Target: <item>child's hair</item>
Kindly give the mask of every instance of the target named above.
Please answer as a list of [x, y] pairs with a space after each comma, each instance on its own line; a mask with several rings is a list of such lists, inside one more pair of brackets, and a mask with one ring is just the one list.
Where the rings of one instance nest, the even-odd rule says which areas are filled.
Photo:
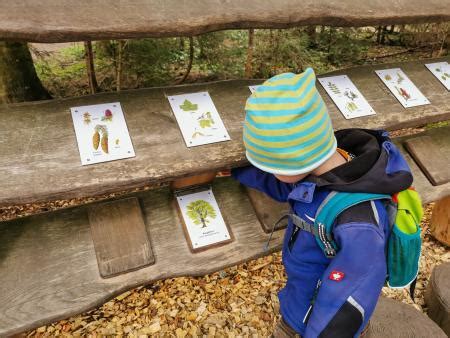
[[282, 175], [295, 175], [310, 172], [318, 167], [334, 154], [336, 147], [336, 140], [327, 108], [315, 85], [316, 79], [313, 69], [309, 68], [301, 74], [285, 73], [272, 77], [259, 86], [247, 101], [245, 108], [246, 114], [243, 135], [247, 158], [253, 165], [267, 172]]

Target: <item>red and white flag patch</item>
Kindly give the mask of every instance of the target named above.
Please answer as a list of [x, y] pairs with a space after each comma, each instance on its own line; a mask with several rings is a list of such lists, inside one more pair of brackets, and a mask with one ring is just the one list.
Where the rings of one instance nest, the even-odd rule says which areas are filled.
[[344, 277], [346, 275], [342, 272], [340, 271], [334, 270], [330, 272], [329, 279], [331, 280], [340, 282]]

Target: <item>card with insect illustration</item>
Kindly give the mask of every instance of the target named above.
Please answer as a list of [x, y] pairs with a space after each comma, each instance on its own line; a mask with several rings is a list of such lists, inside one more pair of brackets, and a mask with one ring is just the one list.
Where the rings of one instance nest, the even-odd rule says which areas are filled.
[[434, 63], [424, 64], [440, 82], [445, 86], [447, 90], [450, 90], [450, 64], [447, 62], [436, 62], [438, 63]]
[[319, 82], [337, 106], [346, 119], [348, 119], [377, 114], [347, 75], [336, 76], [318, 78]]
[[71, 112], [77, 141], [82, 165], [88, 165], [103, 162], [127, 158], [134, 157], [135, 153], [128, 130], [123, 112], [119, 102], [110, 103], [86, 106], [72, 107]]
[[230, 137], [216, 108], [208, 92], [192, 93], [172, 96], [168, 96], [169, 102], [174, 113], [187, 147], [197, 146], [212, 143], [230, 140]]
[[383, 82], [393, 94], [405, 108], [429, 104], [431, 103], [429, 101], [414, 84], [400, 68], [391, 68], [393, 69], [376, 70], [375, 72]]
[[216, 246], [220, 244], [224, 244], [232, 241], [232, 236], [223, 218], [218, 205], [211, 188], [200, 189], [193, 192], [176, 192], [176, 198], [179, 210], [183, 223], [184, 231], [189, 244], [192, 251], [200, 251], [212, 246]]

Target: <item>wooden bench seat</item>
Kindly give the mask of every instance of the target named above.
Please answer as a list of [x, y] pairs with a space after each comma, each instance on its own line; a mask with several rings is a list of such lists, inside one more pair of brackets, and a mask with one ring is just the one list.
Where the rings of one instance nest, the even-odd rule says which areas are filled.
[[[246, 164], [242, 142], [242, 126], [245, 102], [250, 93], [248, 85], [261, 83], [255, 80], [233, 80], [204, 84], [197, 84], [167, 88], [158, 88], [108, 93], [60, 100], [0, 106], [0, 185], [2, 189], [0, 196], [0, 206], [58, 199], [66, 199], [97, 195], [150, 185], [155, 186], [187, 176]], [[335, 129], [354, 127], [395, 129], [450, 119], [450, 106], [449, 93], [426, 68], [423, 61], [351, 68], [330, 74], [348, 74], [378, 114], [347, 121], [318, 84], [319, 89], [329, 108]], [[120, 101], [126, 117], [128, 127], [136, 152], [135, 158], [86, 166], [81, 165], [70, 113], [69, 107]], [[187, 149], [165, 95], [204, 91], [209, 91], [231, 137], [230, 141]], [[404, 109], [375, 74], [373, 70], [400, 66], [431, 102], [430, 105]]]
[[202, 33], [225, 29], [266, 28], [284, 28], [302, 25], [353, 26], [373, 26], [397, 24], [409, 24], [448, 21], [450, 17], [450, 0], [398, 0], [394, 3], [387, 4], [384, 0], [372, 0], [363, 2], [315, 0], [280, 0], [274, 5], [272, 1], [247, 0], [244, 7], [241, 1], [201, 0], [188, 1], [170, 0], [123, 1], [111, 3], [105, 0], [92, 0], [88, 2], [75, 2], [68, 0], [45, 0], [38, 2], [31, 0], [1, 0], [0, 5], [0, 39], [19, 40], [31, 42], [57, 42], [173, 36], [197, 35]]

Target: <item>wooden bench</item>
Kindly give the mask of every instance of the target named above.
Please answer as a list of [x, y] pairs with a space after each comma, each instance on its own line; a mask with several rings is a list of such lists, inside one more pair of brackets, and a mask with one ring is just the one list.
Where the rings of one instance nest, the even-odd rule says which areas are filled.
[[[244, 101], [250, 95], [247, 85], [259, 82], [239, 80], [166, 88], [148, 89], [37, 103], [26, 103], [0, 108], [0, 115], [5, 123], [0, 125], [0, 173], [0, 184], [3, 188], [0, 200], [2, 205], [45, 200], [51, 198], [77, 197], [150, 185], [153, 190], [130, 195], [126, 201], [119, 199], [120, 209], [110, 223], [106, 217], [111, 209], [111, 202], [81, 206], [0, 223], [0, 335], [12, 334], [89, 309], [132, 287], [171, 277], [203, 275], [280, 249], [283, 231], [276, 231], [268, 251], [263, 250], [267, 237], [263, 224], [272, 225], [266, 218], [268, 206], [259, 193], [251, 193], [230, 178], [216, 178], [212, 184], [217, 200], [235, 239], [232, 243], [196, 254], [190, 253], [173, 201], [173, 192], [166, 183], [192, 175], [246, 164], [241, 139]], [[330, 111], [335, 128], [358, 127], [395, 129], [448, 119], [450, 115], [448, 93], [419, 61], [385, 66], [401, 66], [433, 104], [404, 110], [373, 73], [378, 67], [359, 67], [339, 72], [349, 75], [377, 112], [377, 115], [353, 120], [345, 120], [328, 97], [322, 92]], [[84, 167], [80, 165], [68, 107], [112, 101], [121, 101], [138, 157], [131, 159]], [[186, 149], [164, 94], [209, 90], [232, 138], [230, 142]], [[427, 203], [450, 194], [450, 183], [433, 186], [409, 154], [404, 152], [415, 176], [415, 185]], [[120, 219], [135, 216], [137, 226], [129, 230]], [[286, 206], [279, 204], [270, 207], [274, 215]], [[107, 224], [117, 229], [106, 239], [105, 234], [111, 233]], [[121, 254], [111, 243], [120, 243]], [[148, 236], [148, 242], [142, 235], [142, 228]], [[401, 146], [407, 139], [398, 139]], [[103, 217], [94, 217], [98, 211]]]
[[394, 3], [388, 3], [383, 0], [372, 0], [363, 2], [315, 0], [280, 0], [274, 5], [273, 1], [247, 0], [244, 7], [241, 1], [204, 0], [188, 1], [171, 0], [121, 1], [113, 4], [104, 0], [92, 0], [88, 2], [75, 2], [68, 0], [43, 0], [39, 2], [31, 0], [1, 0], [0, 5], [0, 39], [19, 40], [30, 42], [59, 42], [93, 40], [122, 39], [152, 37], [193, 35], [225, 29], [266, 28], [285, 28], [304, 25], [353, 26], [371, 26], [433, 22], [444, 22], [450, 20], [450, 0], [398, 0]]

